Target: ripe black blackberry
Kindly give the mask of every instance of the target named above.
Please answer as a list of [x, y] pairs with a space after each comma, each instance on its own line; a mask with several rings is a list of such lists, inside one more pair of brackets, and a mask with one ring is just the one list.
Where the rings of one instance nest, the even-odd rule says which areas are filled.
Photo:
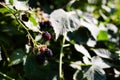
[[46, 51], [44, 53], [47, 58], [49, 58], [53, 56], [53, 54], [52, 50], [48, 48], [47, 50], [46, 48]]
[[51, 39], [51, 34], [50, 33], [46, 31], [47, 32], [43, 32], [42, 35], [43, 38], [48, 41]]
[[41, 65], [45, 63], [45, 57], [44, 53], [41, 53], [36, 56], [36, 57], [39, 64]]
[[26, 22], [29, 20], [28, 15], [26, 14], [22, 14], [21, 17], [22, 20]]

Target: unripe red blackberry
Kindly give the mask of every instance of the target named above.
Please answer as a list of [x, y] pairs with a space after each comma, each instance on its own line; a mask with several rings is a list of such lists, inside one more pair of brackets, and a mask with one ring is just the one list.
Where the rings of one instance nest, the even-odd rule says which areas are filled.
[[48, 48], [47, 50], [46, 48], [46, 51], [44, 53], [47, 58], [48, 56], [48, 58], [53, 56], [53, 54], [52, 50]]
[[45, 57], [44, 53], [41, 53], [36, 56], [36, 57], [39, 64], [41, 65], [45, 63]]
[[22, 14], [21, 17], [22, 20], [26, 22], [29, 20], [28, 15], [26, 14]]
[[45, 52], [47, 48], [46, 46], [42, 46], [41, 48], [40, 46], [40, 52]]
[[50, 33], [46, 31], [47, 32], [43, 32], [42, 35], [43, 38], [48, 41], [49, 40], [51, 39], [51, 34]]

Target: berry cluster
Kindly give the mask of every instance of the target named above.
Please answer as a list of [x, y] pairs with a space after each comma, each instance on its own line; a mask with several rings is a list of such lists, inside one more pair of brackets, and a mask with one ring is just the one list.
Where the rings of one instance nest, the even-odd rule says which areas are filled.
[[44, 64], [45, 63], [45, 59], [48, 58], [52, 57], [53, 55], [52, 50], [48, 48], [47, 48], [44, 46], [40, 48], [40, 52], [38, 53], [36, 57], [38, 62], [40, 63], [38, 64]]
[[45, 13], [42, 9], [38, 8], [37, 7], [36, 12], [37, 14], [35, 15], [37, 15], [40, 27], [43, 28], [50, 26], [51, 26], [51, 24], [48, 17], [49, 17], [47, 13]]
[[[46, 42], [50, 41], [51, 37], [51, 35], [47, 30], [43, 30], [40, 32], [42, 37], [41, 42], [41, 44], [38, 44], [33, 42], [33, 44], [37, 45], [37, 51], [38, 49], [37, 55], [35, 52], [37, 60], [40, 64], [44, 64], [45, 63], [45, 59], [48, 58], [52, 57], [53, 55], [52, 50], [48, 48], [47, 49], [47, 45]], [[40, 10], [40, 8], [37, 8], [35, 12], [36, 12], [36, 18], [38, 18], [38, 20], [40, 28], [43, 27], [51, 25], [50, 24], [49, 19], [48, 20], [47, 16], [44, 16], [48, 14], [45, 14], [43, 10]], [[20, 19], [24, 22], [28, 22], [29, 20], [30, 14], [26, 12], [22, 13], [21, 14]], [[36, 50], [36, 47], [35, 48]]]

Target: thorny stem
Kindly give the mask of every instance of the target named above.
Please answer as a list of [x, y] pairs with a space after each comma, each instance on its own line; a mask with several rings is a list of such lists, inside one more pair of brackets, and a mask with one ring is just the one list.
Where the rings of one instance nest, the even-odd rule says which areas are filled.
[[63, 37], [63, 41], [62, 41], [60, 53], [59, 62], [59, 80], [63, 80], [63, 79], [62, 66], [62, 59], [64, 55], [63, 50], [65, 42], [65, 37], [66, 33]]
[[16, 80], [12, 78], [5, 74], [1, 72], [0, 71], [0, 75], [1, 75], [9, 80]]

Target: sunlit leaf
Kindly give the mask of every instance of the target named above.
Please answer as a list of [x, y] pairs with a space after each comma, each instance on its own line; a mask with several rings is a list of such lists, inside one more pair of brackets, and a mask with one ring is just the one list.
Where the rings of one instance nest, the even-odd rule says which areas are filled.
[[89, 38], [86, 44], [91, 47], [94, 47], [96, 45], [96, 41], [91, 39], [92, 38]]
[[100, 48], [101, 49], [93, 49], [94, 52], [99, 56], [104, 58], [113, 59], [115, 57], [109, 50]]
[[87, 65], [92, 65], [91, 59], [90, 61], [87, 56], [84, 56], [83, 58], [83, 62]]
[[35, 26], [34, 25], [31, 21], [27, 21], [29, 22], [24, 22], [25, 25], [31, 30], [35, 32], [39, 32], [39, 25]]
[[89, 53], [86, 48], [82, 45], [75, 44], [74, 46], [77, 51], [81, 53], [85, 56], [89, 58], [91, 58], [91, 57]]
[[81, 19], [81, 26], [83, 26], [87, 28], [91, 33], [95, 40], [96, 38], [97, 40], [97, 36], [99, 32], [99, 28], [93, 23], [87, 22]]
[[120, 71], [116, 69], [114, 69], [115, 76], [116, 78], [120, 76]]
[[75, 69], [81, 70], [81, 66], [82, 62], [81, 61], [77, 61], [75, 62], [70, 64], [71, 67]]
[[100, 67], [101, 68], [109, 68], [113, 66], [113, 64], [108, 62], [97, 56], [96, 56], [92, 58], [92, 64]]
[[27, 1], [14, 0], [13, 1], [13, 6], [18, 10], [29, 10], [29, 8], [27, 4]]
[[71, 32], [79, 28], [80, 27], [80, 23], [79, 16], [77, 16], [75, 11], [67, 12], [66, 13], [63, 9], [59, 9], [54, 11], [50, 14], [50, 20], [54, 30], [56, 34], [56, 40], [59, 36], [60, 35], [64, 35], [66, 32], [71, 31]]
[[113, 31], [115, 33], [119, 32], [118, 31], [117, 25], [116, 27], [114, 24], [107, 24], [107, 29]]
[[104, 70], [102, 69], [98, 66], [94, 66], [96, 65], [93, 66], [92, 65], [84, 75], [84, 77], [88, 78], [86, 79], [89, 80], [106, 80], [106, 76]]
[[74, 73], [73, 78], [75, 80], [82, 80], [83, 76], [83, 72], [80, 70], [78, 70]]
[[95, 16], [92, 16], [88, 13], [84, 13], [80, 16], [84, 19], [85, 19], [86, 22], [94, 24], [98, 24], [98, 20], [93, 17]]

